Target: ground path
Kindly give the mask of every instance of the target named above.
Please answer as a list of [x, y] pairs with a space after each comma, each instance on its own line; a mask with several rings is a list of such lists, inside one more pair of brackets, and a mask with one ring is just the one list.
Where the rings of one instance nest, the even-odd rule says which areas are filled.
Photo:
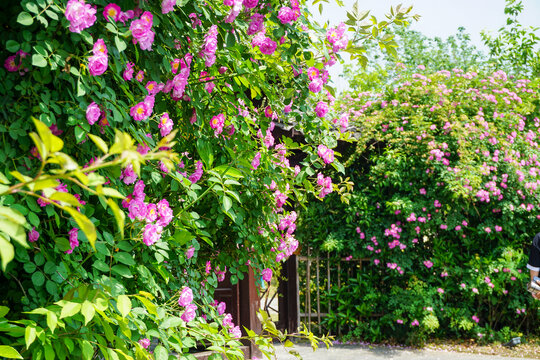
[[[297, 345], [293, 348], [301, 355], [304, 360], [381, 360], [385, 359], [392, 360], [507, 360], [530, 359], [540, 359], [540, 349], [537, 357], [522, 357], [519, 352], [519, 348], [515, 349], [515, 357], [507, 357], [492, 355], [482, 355], [445, 351], [438, 351], [426, 349], [422, 350], [397, 348], [357, 346], [334, 346], [329, 349], [321, 348], [314, 352], [309, 346], [303, 345]], [[287, 352], [283, 347], [279, 347], [276, 352], [278, 360], [296, 360], [297, 358]]]

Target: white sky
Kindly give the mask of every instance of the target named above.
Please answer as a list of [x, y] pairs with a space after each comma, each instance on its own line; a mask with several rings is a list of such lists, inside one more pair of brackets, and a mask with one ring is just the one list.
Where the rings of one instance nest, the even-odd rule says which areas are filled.
[[[413, 6], [412, 12], [421, 15], [420, 20], [412, 24], [412, 29], [417, 30], [430, 37], [437, 37], [445, 38], [456, 33], [459, 26], [463, 26], [471, 36], [473, 43], [482, 50], [486, 50], [481, 41], [480, 32], [483, 30], [495, 32], [505, 24], [507, 16], [504, 12], [505, 0], [411, 0], [407, 1], [383, 0], [358, 0], [360, 10], [371, 10], [371, 14], [381, 21], [392, 6], [399, 4], [406, 6]], [[342, 21], [346, 21], [346, 11], [351, 10], [355, 0], [344, 0], [345, 6], [341, 9], [334, 1], [330, 0], [329, 4], [323, 3], [323, 15], [319, 14], [318, 8], [313, 8], [312, 12], [316, 19], [321, 23], [329, 21], [332, 27]], [[521, 25], [540, 27], [540, 0], [522, 0], [524, 8], [519, 18]], [[346, 82], [338, 77], [342, 70], [342, 65], [337, 64], [332, 67], [330, 72], [334, 84], [340, 91], [347, 86]]]

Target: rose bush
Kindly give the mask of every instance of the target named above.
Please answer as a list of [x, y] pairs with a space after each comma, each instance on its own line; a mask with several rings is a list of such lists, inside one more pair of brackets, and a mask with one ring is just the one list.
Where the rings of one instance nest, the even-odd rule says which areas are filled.
[[[271, 1], [142, 1], [28, 0], [0, 4], [3, 29], [0, 39], [4, 68], [0, 69], [2, 104], [0, 159], [6, 164], [0, 173], [0, 249], [5, 287], [0, 302], [0, 356], [35, 358], [92, 358], [98, 351], [106, 358], [167, 358], [170, 352], [184, 353], [203, 343], [233, 359], [241, 356], [236, 339], [246, 335], [269, 355], [272, 348], [270, 340], [247, 329], [244, 334], [212, 295], [227, 273], [234, 285], [250, 270], [269, 282], [275, 269], [299, 247], [294, 235], [297, 214], [290, 205], [305, 200], [310, 192], [322, 197], [335, 190], [331, 177], [323, 177], [324, 164], [343, 169], [339, 161], [328, 154], [340, 135], [324, 115], [322, 103], [332, 97], [327, 73], [349, 41], [343, 25], [328, 31], [311, 21], [304, 3]], [[290, 123], [306, 137], [302, 144], [274, 137], [274, 128]], [[371, 28], [388, 26], [373, 19], [369, 28], [351, 27], [367, 39]], [[393, 13], [389, 23], [405, 23], [409, 8]], [[288, 158], [294, 151], [306, 154], [302, 164], [291, 166]], [[280, 336], [269, 319], [262, 321], [271, 336]], [[320, 144], [328, 148], [324, 162], [316, 153]], [[355, 25], [361, 20], [357, 7], [350, 17]], [[317, 69], [317, 75], [307, 75], [307, 69]], [[149, 343], [159, 343], [150, 355]]]
[[341, 325], [341, 330], [372, 341], [390, 337], [405, 341], [422, 341], [428, 334], [501, 340], [519, 332], [537, 333], [538, 310], [524, 286], [529, 276], [525, 267], [530, 243], [539, 226], [538, 214], [540, 106], [538, 81], [509, 76], [502, 71], [482, 75], [457, 69], [433, 72], [420, 66], [402, 72], [383, 93], [360, 92], [346, 94], [339, 101], [338, 108], [346, 112], [358, 138], [347, 155], [346, 174], [356, 184], [348, 205], [343, 205], [339, 197], [331, 194], [324, 205], [311, 205], [300, 216], [297, 234], [301, 241], [309, 241], [314, 248], [332, 251], [339, 257], [367, 258], [372, 263], [348, 283], [346, 290], [334, 287], [325, 296], [334, 304], [325, 324], [334, 331]]

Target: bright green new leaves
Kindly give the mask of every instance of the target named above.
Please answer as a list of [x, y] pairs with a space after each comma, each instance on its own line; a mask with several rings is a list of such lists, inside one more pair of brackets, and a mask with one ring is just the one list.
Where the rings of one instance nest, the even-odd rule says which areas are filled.
[[10, 346], [0, 345], [0, 356], [3, 357], [10, 359], [23, 359], [23, 358], [19, 353], [17, 350]]
[[26, 220], [23, 215], [16, 210], [5, 206], [0, 206], [0, 257], [2, 261], [2, 269], [5, 271], [7, 265], [14, 257], [14, 248], [10, 240], [10, 239], [18, 243], [24, 247], [28, 247], [28, 243], [26, 241], [26, 232], [24, 226], [26, 226]]
[[122, 316], [122, 317], [126, 317], [129, 313], [131, 311], [131, 307], [132, 307], [131, 301], [128, 296], [124, 295], [120, 295], [117, 299], [117, 306]]

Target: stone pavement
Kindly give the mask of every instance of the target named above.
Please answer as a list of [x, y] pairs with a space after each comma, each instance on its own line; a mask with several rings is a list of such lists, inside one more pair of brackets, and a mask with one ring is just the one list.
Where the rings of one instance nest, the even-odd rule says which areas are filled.
[[[399, 348], [377, 347], [370, 348], [366, 346], [334, 346], [329, 349], [324, 348], [320, 348], [314, 353], [310, 347], [305, 345], [295, 345], [294, 349], [297, 350], [304, 360], [381, 360], [385, 359], [392, 360], [515, 360], [524, 359], [519, 354], [519, 349], [517, 349], [515, 357], [505, 357], [489, 355], [484, 355], [428, 350], [404, 349]], [[296, 357], [290, 354], [282, 347], [278, 347], [276, 352], [278, 360], [297, 360]], [[540, 359], [540, 352], [537, 358]], [[525, 359], [533, 359], [529, 357]]]

